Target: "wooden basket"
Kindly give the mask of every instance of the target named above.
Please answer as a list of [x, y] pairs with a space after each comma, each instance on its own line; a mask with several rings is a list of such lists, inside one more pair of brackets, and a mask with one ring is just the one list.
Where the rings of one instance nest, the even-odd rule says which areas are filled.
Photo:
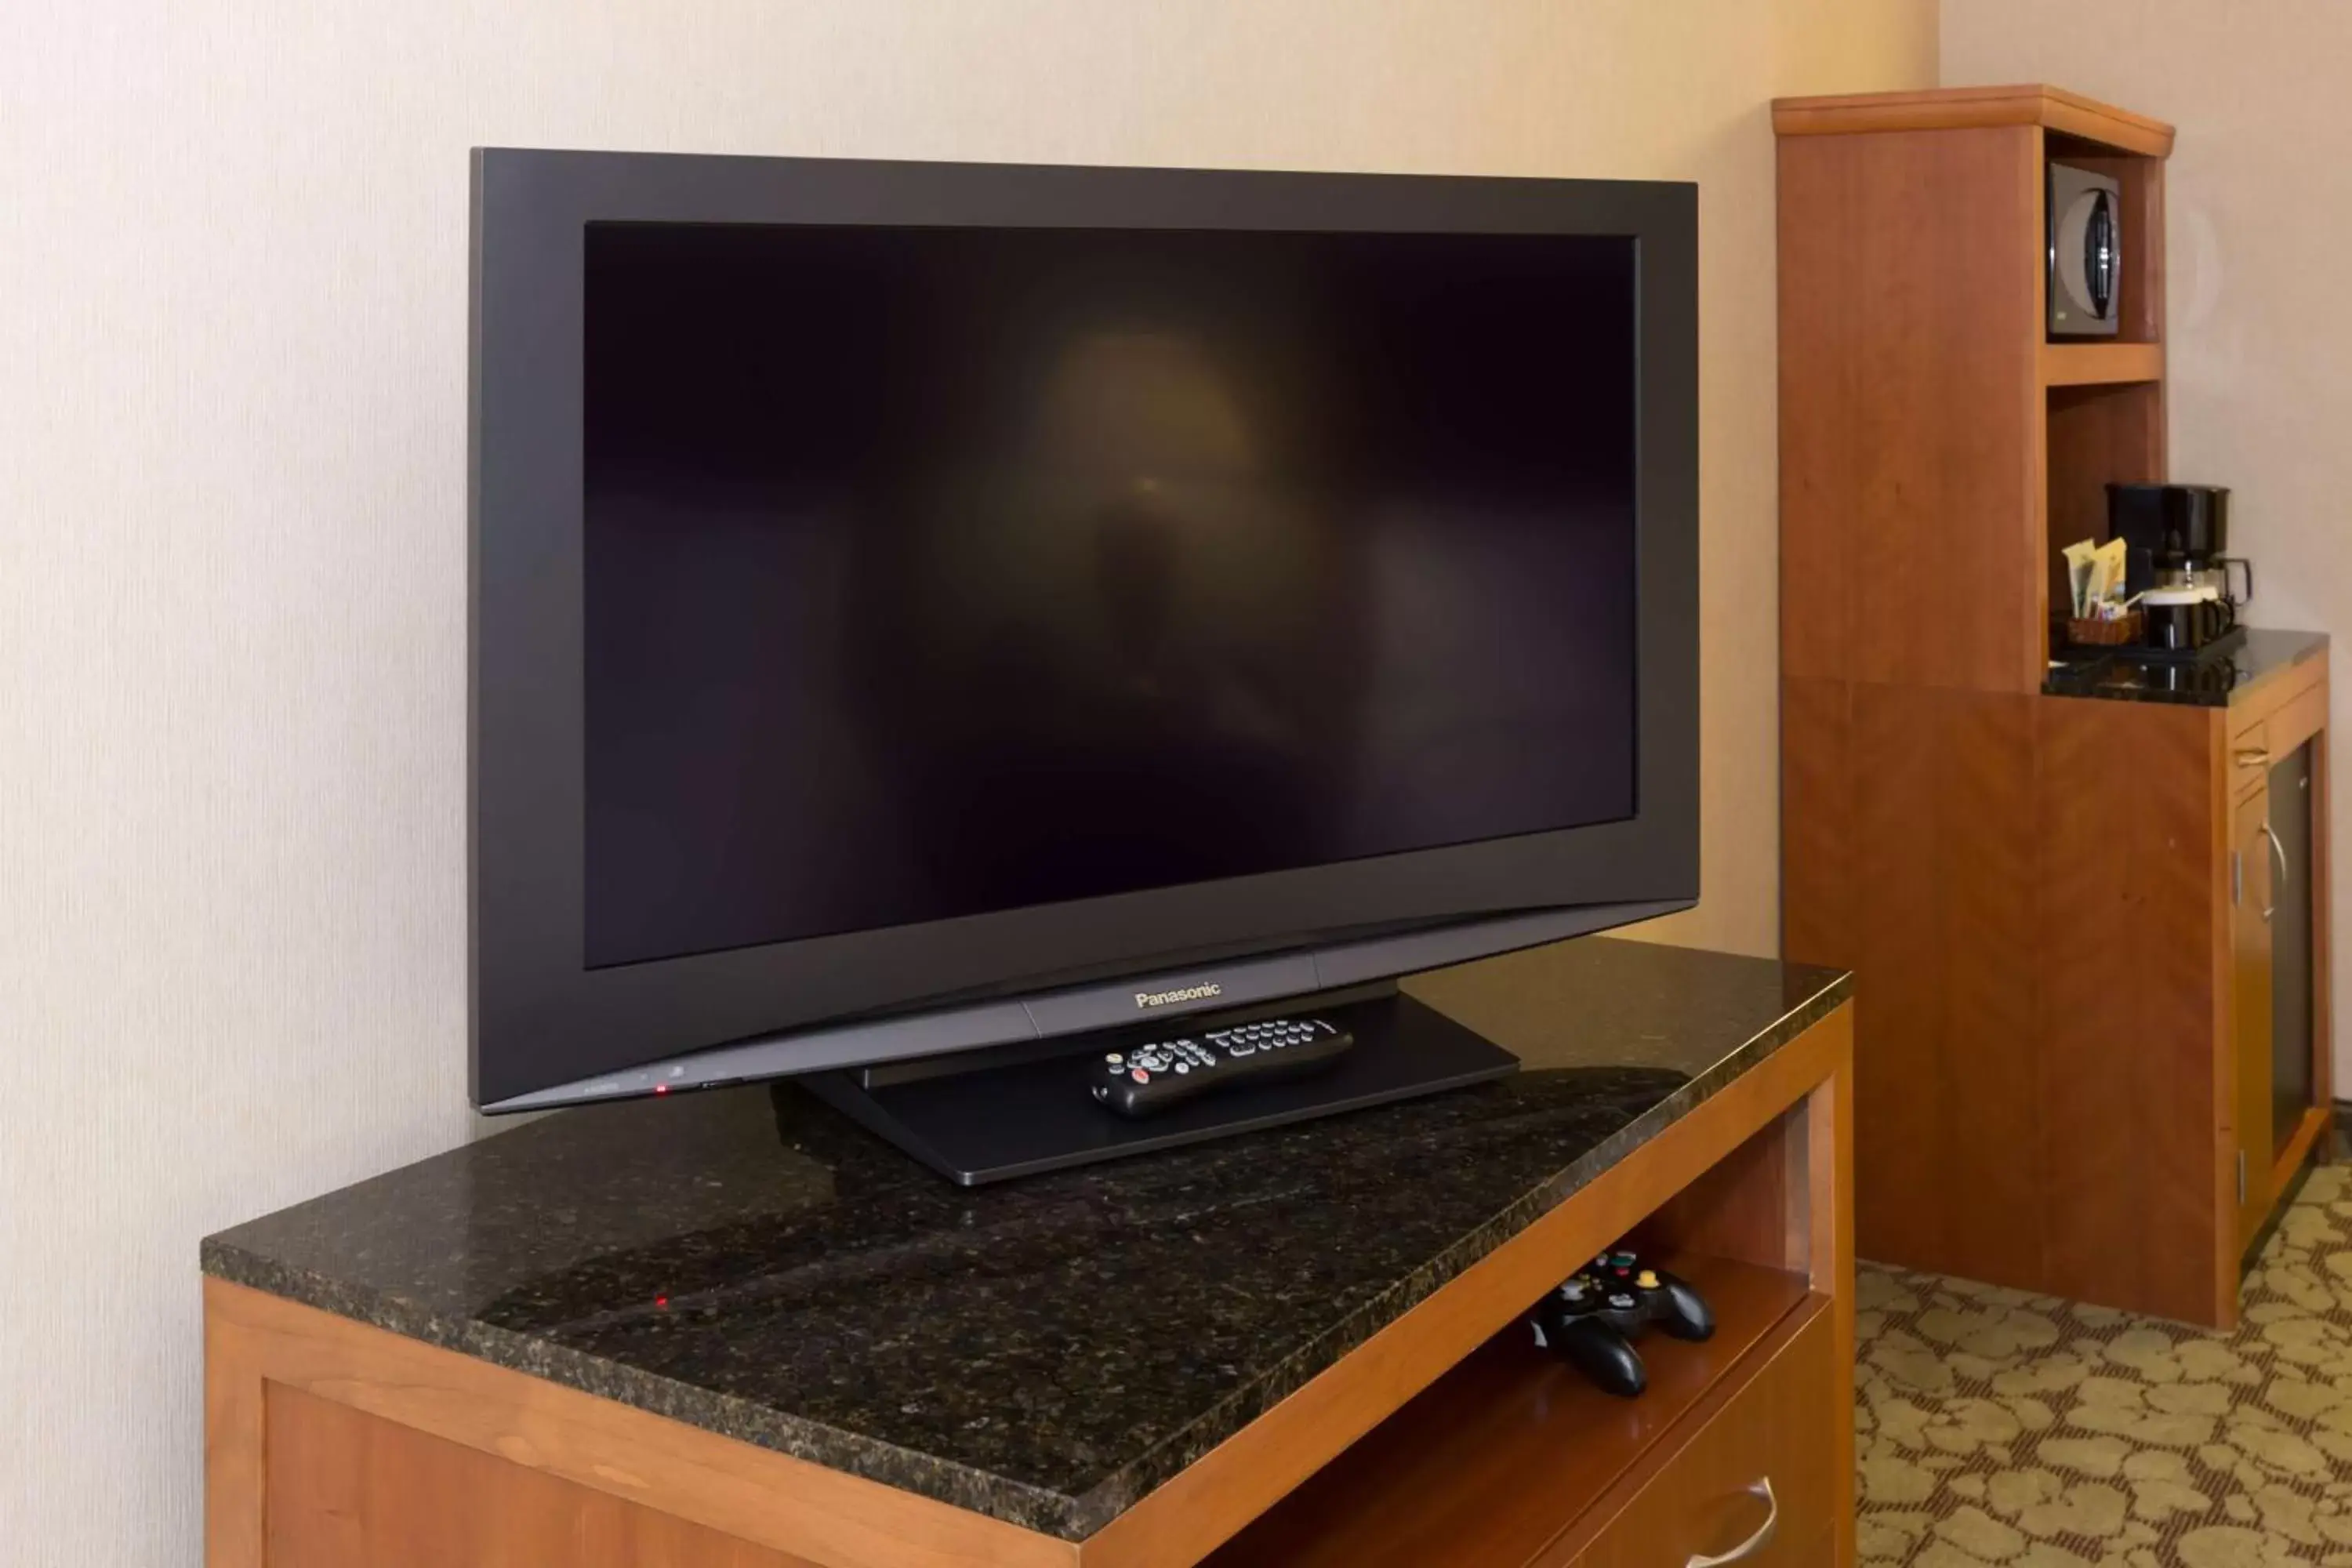
[[2082, 647], [2116, 647], [2139, 643], [2143, 640], [2145, 626], [2142, 612], [2132, 610], [2114, 619], [2070, 618], [2067, 623], [2067, 637], [2069, 645]]

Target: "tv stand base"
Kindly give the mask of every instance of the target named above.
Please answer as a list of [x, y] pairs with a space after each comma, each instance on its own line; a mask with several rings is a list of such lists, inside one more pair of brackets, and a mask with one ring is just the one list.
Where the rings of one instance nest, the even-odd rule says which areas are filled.
[[[1229, 1016], [1205, 1016], [1066, 1038], [1050, 1056], [977, 1062], [971, 1070], [906, 1075], [827, 1071], [796, 1079], [826, 1103], [961, 1185], [979, 1184], [1234, 1135], [1488, 1081], [1517, 1070], [1518, 1058], [1458, 1023], [1391, 989], [1367, 997], [1360, 989], [1259, 1005]], [[1106, 1053], [1273, 1016], [1328, 1018], [1355, 1035], [1357, 1045], [1328, 1070], [1309, 1078], [1241, 1087], [1180, 1105], [1148, 1120], [1128, 1121], [1095, 1100], [1090, 1093]]]

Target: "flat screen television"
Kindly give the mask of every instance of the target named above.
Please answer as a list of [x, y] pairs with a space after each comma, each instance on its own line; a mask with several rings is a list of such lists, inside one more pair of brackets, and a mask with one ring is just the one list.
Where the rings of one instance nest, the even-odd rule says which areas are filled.
[[1687, 907], [1697, 896], [1696, 192], [1678, 184], [926, 163], [486, 150], [474, 154], [471, 349], [471, 1097], [485, 1110], [524, 1109], [1004, 1046], [1389, 977]]

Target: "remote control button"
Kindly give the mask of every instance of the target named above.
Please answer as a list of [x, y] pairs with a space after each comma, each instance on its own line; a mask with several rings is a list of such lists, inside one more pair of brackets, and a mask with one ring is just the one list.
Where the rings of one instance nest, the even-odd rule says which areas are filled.
[[1610, 1308], [1620, 1310], [1630, 1310], [1636, 1305], [1635, 1299], [1630, 1294], [1613, 1293], [1607, 1298], [1607, 1303]]
[[1636, 1279], [1637, 1286], [1643, 1289], [1656, 1289], [1659, 1286], [1658, 1278], [1654, 1271], [1644, 1269], [1640, 1272]]
[[[1158, 1086], [1150, 1093], [1097, 1093], [1110, 1111], [1130, 1119], [1145, 1119], [1213, 1091], [1246, 1087], [1263, 1076], [1268, 1082], [1329, 1066], [1357, 1043], [1348, 1032], [1302, 1019], [1262, 1019], [1171, 1039], [1142, 1041], [1104, 1055], [1105, 1072], [1114, 1081], [1122, 1071], [1135, 1086]], [[1260, 1053], [1279, 1052], [1295, 1043], [1315, 1045], [1296, 1062], [1255, 1061]], [[1602, 1287], [1589, 1284], [1588, 1304], [1579, 1310], [1591, 1313]], [[1180, 1087], [1160, 1081], [1172, 1072], [1187, 1080]]]

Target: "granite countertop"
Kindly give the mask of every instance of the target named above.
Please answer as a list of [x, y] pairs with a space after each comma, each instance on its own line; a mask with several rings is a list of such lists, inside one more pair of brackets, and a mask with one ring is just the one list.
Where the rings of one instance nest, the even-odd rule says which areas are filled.
[[2137, 657], [2126, 649], [2053, 662], [2045, 678], [2044, 694], [2224, 708], [2242, 699], [2263, 680], [2309, 658], [2325, 658], [2328, 639], [2326, 634], [2250, 628], [2243, 645], [2230, 653], [2193, 666]]
[[790, 1086], [741, 1088], [563, 1111], [205, 1239], [206, 1273], [1066, 1539], [1084, 1539], [1823, 1016], [1851, 994], [1836, 971], [1591, 937], [1414, 978], [1408, 990], [1521, 1056], [1522, 1072], [1475, 1089], [1168, 1152], [973, 1190], [956, 1187]]

